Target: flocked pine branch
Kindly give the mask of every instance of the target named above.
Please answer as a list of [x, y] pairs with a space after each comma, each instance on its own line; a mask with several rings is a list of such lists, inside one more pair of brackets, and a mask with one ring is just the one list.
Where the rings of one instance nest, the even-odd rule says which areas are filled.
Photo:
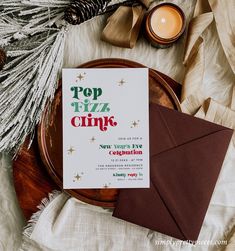
[[[26, 136], [33, 131], [34, 127], [39, 121], [43, 110], [47, 101], [52, 100], [57, 85], [58, 73], [62, 67], [64, 40], [64, 31], [62, 30], [51, 35], [40, 45], [32, 50], [26, 51], [7, 64], [4, 70], [0, 74], [1, 83], [0, 88], [0, 151], [7, 150], [17, 147], [24, 142]], [[13, 57], [16, 52], [12, 51], [12, 55]], [[49, 34], [43, 34], [46, 36]]]
[[48, 101], [52, 101], [57, 85], [58, 77], [62, 66], [65, 35], [65, 24], [63, 21], [63, 14], [65, 5], [70, 1], [52, 0], [44, 0], [39, 1], [33, 0], [0, 0], [0, 46], [6, 51], [8, 58], [7, 63], [2, 71], [0, 71], [0, 151], [18, 150], [19, 146], [23, 143], [27, 135], [33, 132], [35, 126], [39, 121], [46, 104]]
[[71, 0], [40, 0], [42, 1], [34, 0], [0, 0], [0, 46], [6, 45], [10, 43], [13, 39], [21, 39], [34, 34], [42, 32], [51, 28], [62, 21], [64, 13], [64, 9], [68, 4]]

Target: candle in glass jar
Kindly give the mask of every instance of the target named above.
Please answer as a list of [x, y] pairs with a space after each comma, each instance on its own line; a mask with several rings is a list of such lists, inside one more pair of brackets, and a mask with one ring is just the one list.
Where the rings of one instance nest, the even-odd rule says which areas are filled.
[[178, 6], [171, 3], [164, 3], [159, 5], [152, 9], [148, 15], [147, 15], [145, 28], [147, 37], [153, 45], [160, 47], [167, 47], [177, 40], [181, 36], [185, 29], [185, 17], [183, 12]]
[[152, 13], [151, 19], [150, 21], [153, 32], [158, 36], [164, 39], [168, 39], [173, 38], [179, 34], [181, 30], [183, 25], [183, 21], [181, 16], [179, 12], [174, 7], [165, 5], [160, 8], [157, 8], [155, 12]]

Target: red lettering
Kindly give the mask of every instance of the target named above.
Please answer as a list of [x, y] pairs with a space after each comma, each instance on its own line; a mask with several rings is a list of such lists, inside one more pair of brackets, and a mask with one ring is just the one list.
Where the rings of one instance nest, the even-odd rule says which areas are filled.
[[71, 124], [75, 127], [79, 127], [80, 126], [79, 121], [80, 117], [76, 116], [71, 119]]

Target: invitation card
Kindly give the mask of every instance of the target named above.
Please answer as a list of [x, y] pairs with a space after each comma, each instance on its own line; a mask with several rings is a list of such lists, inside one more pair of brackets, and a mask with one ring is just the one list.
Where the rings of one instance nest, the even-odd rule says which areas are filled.
[[63, 189], [95, 188], [145, 188], [149, 187], [149, 120], [148, 68], [88, 68], [78, 68], [76, 69], [63, 69], [62, 76], [63, 101]]

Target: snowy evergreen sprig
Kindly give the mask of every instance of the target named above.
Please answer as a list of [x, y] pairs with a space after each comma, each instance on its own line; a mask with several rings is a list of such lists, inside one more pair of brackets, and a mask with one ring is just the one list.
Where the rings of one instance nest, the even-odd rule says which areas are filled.
[[7, 54], [7, 62], [0, 74], [0, 151], [17, 151], [25, 139], [28, 134], [32, 133], [36, 125], [40, 120], [43, 111], [47, 102], [52, 101], [57, 85], [58, 79], [62, 66], [66, 25], [63, 19], [64, 8], [70, 1], [50, 0], [0, 0], [0, 46], [4, 49]]

